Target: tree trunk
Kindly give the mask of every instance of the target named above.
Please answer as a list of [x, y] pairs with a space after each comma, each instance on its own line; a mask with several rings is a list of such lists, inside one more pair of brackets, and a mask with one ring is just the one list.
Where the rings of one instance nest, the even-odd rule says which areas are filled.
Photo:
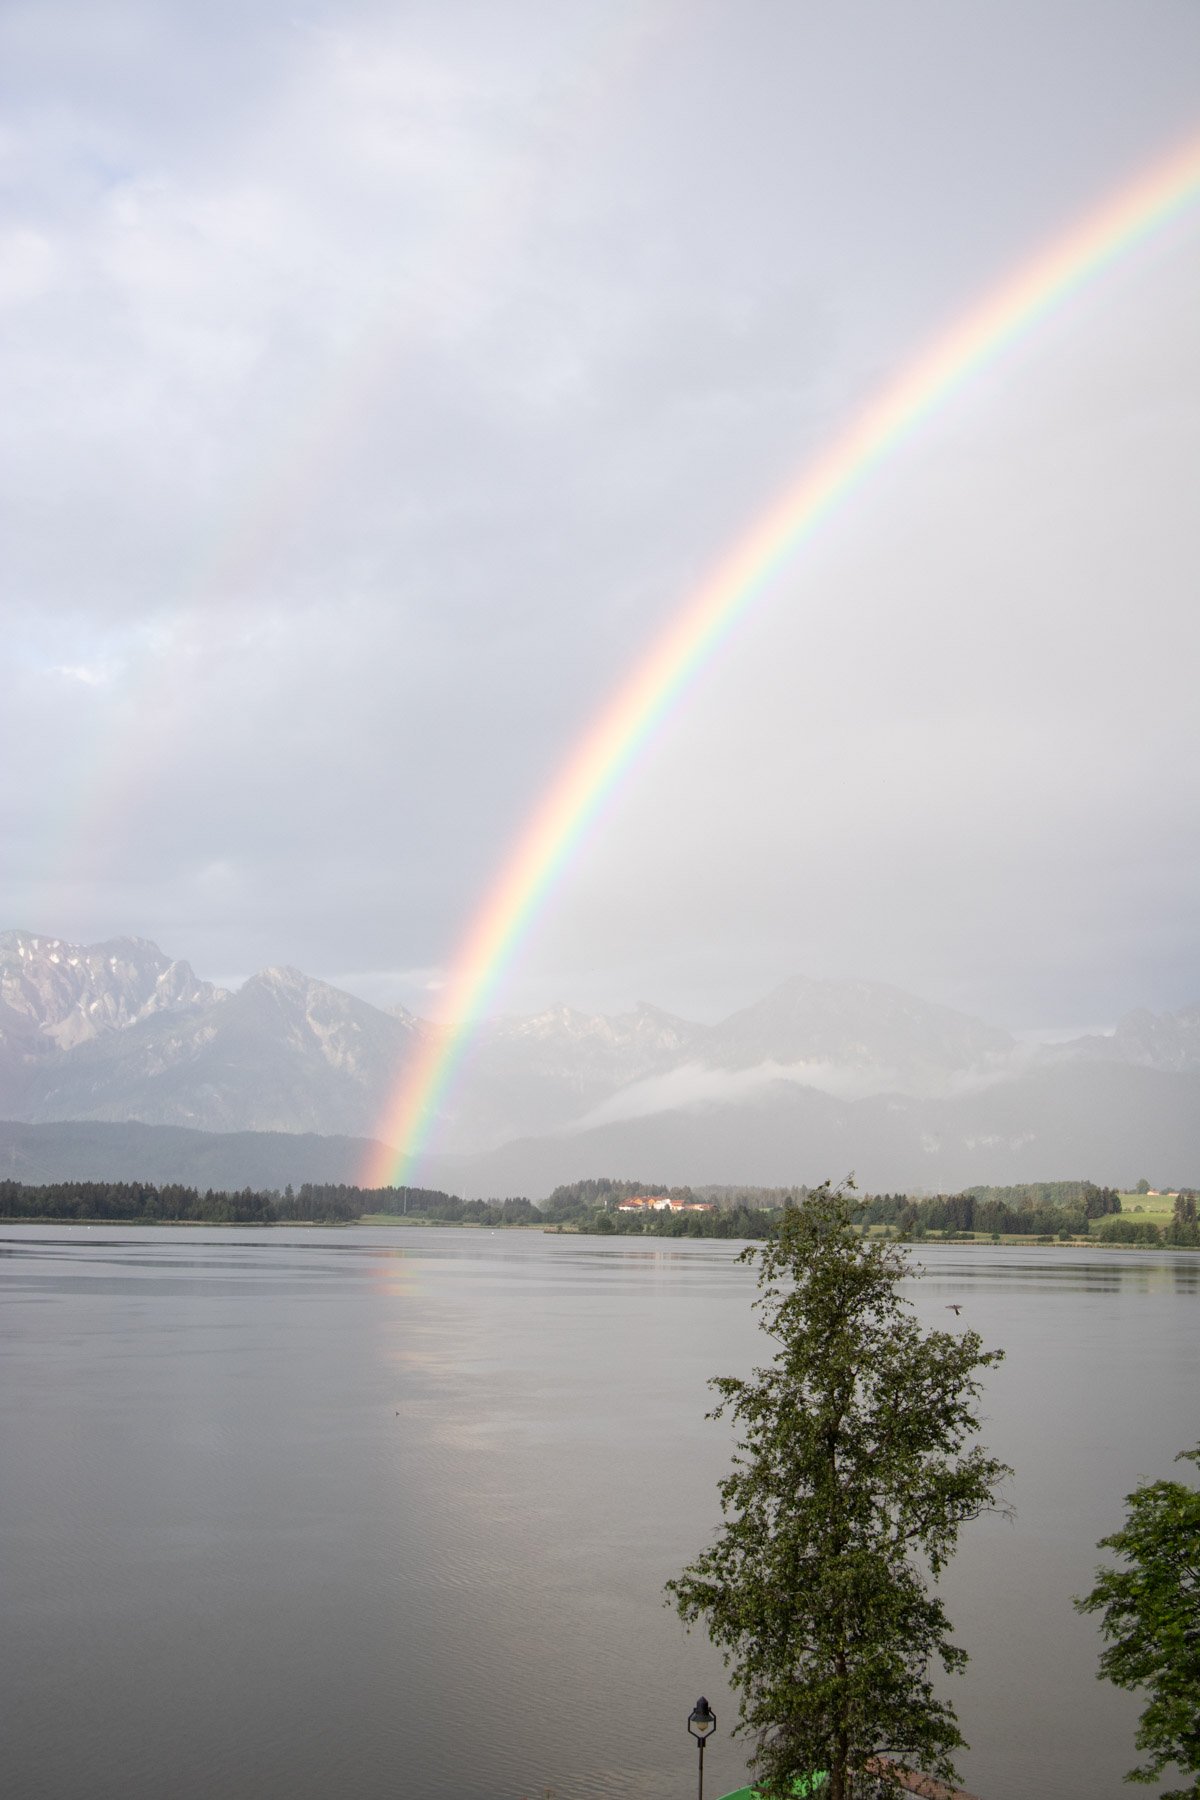
[[[835, 1752], [831, 1762], [830, 1777], [830, 1800], [850, 1800], [848, 1772], [849, 1734], [843, 1726], [838, 1728], [835, 1738]], [[844, 1651], [838, 1651], [835, 1662], [839, 1683], [844, 1684], [847, 1673], [847, 1659]]]

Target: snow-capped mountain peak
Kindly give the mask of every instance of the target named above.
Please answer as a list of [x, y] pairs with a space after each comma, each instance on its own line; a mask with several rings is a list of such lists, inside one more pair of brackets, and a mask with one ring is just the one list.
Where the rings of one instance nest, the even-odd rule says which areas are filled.
[[10, 1021], [64, 1051], [107, 1033], [125, 1030], [156, 1013], [181, 1011], [207, 1005], [226, 997], [225, 991], [199, 979], [186, 962], [169, 959], [153, 942], [128, 936], [90, 945], [78, 945], [53, 937], [22, 931], [0, 932], [0, 1006]]
[[[520, 1137], [633, 1127], [653, 1118], [680, 1118], [685, 1137], [703, 1115], [774, 1106], [891, 1096], [899, 1106], [996, 1091], [996, 1105], [1025, 1078], [1070, 1062], [1132, 1065], [1178, 1078], [1200, 1070], [1200, 1006], [1169, 1015], [1129, 1014], [1110, 1038], [1081, 1040], [1033, 1054], [1002, 1030], [882, 983], [795, 978], [713, 1026], [695, 1024], [644, 1002], [614, 1014], [590, 1013], [559, 1002], [530, 1016], [492, 1019], [478, 1026], [440, 1105], [439, 1138], [446, 1150], [484, 1150]], [[269, 1131], [381, 1135], [420, 1048], [439, 1030], [398, 1007], [386, 1011], [291, 966], [271, 966], [252, 976], [234, 993], [198, 979], [189, 965], [134, 937], [83, 946], [33, 932], [0, 933], [0, 1117], [23, 1121], [104, 1120], [198, 1127], [214, 1132]]]

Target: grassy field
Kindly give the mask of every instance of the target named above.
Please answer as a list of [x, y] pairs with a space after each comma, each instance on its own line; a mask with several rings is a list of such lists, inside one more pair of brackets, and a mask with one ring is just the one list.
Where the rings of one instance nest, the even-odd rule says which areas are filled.
[[1120, 1193], [1122, 1214], [1140, 1214], [1156, 1223], [1171, 1219], [1174, 1207], [1174, 1199], [1167, 1195], [1143, 1195], [1135, 1193]]

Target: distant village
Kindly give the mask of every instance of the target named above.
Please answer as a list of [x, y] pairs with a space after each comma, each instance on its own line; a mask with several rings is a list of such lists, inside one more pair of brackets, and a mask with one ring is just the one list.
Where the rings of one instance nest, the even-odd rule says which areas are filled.
[[630, 1197], [619, 1202], [616, 1209], [621, 1212], [668, 1211], [675, 1213], [705, 1213], [717, 1211], [715, 1204], [711, 1203], [681, 1200], [660, 1195]]

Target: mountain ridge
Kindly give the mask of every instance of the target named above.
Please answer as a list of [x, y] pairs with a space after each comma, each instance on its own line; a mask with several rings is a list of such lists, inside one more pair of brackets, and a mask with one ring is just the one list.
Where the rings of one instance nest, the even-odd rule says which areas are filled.
[[[678, 1139], [705, 1137], [697, 1122], [722, 1122], [735, 1148], [763, 1112], [812, 1121], [836, 1116], [884, 1140], [887, 1108], [956, 1104], [963, 1117], [977, 1102], [996, 1119], [1006, 1110], [1001, 1087], [1036, 1098], [1021, 1082], [1050, 1080], [1054, 1070], [1124, 1068], [1184, 1077], [1200, 1074], [1200, 1004], [1157, 1016], [1143, 1009], [1126, 1014], [1113, 1033], [1035, 1050], [973, 1015], [930, 1003], [881, 981], [830, 981], [797, 974], [713, 1025], [695, 1023], [643, 1001], [620, 1014], [589, 1014], [561, 1002], [531, 1015], [501, 1015], [477, 1026], [459, 1078], [442, 1105], [432, 1139], [449, 1158], [498, 1157], [514, 1143], [635, 1145], [671, 1130]], [[382, 1009], [287, 964], [263, 968], [234, 991], [209, 983], [147, 939], [116, 938], [81, 946], [42, 933], [0, 932], [0, 1115], [16, 1122], [130, 1122], [227, 1134], [261, 1132], [372, 1139], [435, 1027], [402, 1008]], [[975, 1137], [1008, 1140], [981, 1118]], [[548, 1149], [537, 1154], [548, 1167], [571, 1157]], [[846, 1110], [870, 1099], [880, 1105], [854, 1113]]]
[[[1147, 1173], [1161, 1186], [1200, 1185], [1200, 1077], [1122, 1065], [1075, 1062], [1046, 1067], [982, 1093], [937, 1100], [874, 1096], [849, 1101], [784, 1082], [758, 1095], [753, 1103], [660, 1113], [574, 1133], [512, 1140], [489, 1151], [423, 1157], [416, 1180], [470, 1198], [523, 1194], [540, 1201], [559, 1184], [601, 1175], [647, 1183], [786, 1186], [854, 1175], [861, 1191], [954, 1192], [973, 1185], [1088, 1178], [1126, 1188]], [[177, 1182], [200, 1188], [279, 1188], [310, 1182], [361, 1185], [366, 1170], [387, 1161], [385, 1145], [351, 1136], [269, 1132], [218, 1133], [174, 1126], [88, 1121], [33, 1123], [0, 1121], [0, 1177], [31, 1183], [92, 1179]]]

